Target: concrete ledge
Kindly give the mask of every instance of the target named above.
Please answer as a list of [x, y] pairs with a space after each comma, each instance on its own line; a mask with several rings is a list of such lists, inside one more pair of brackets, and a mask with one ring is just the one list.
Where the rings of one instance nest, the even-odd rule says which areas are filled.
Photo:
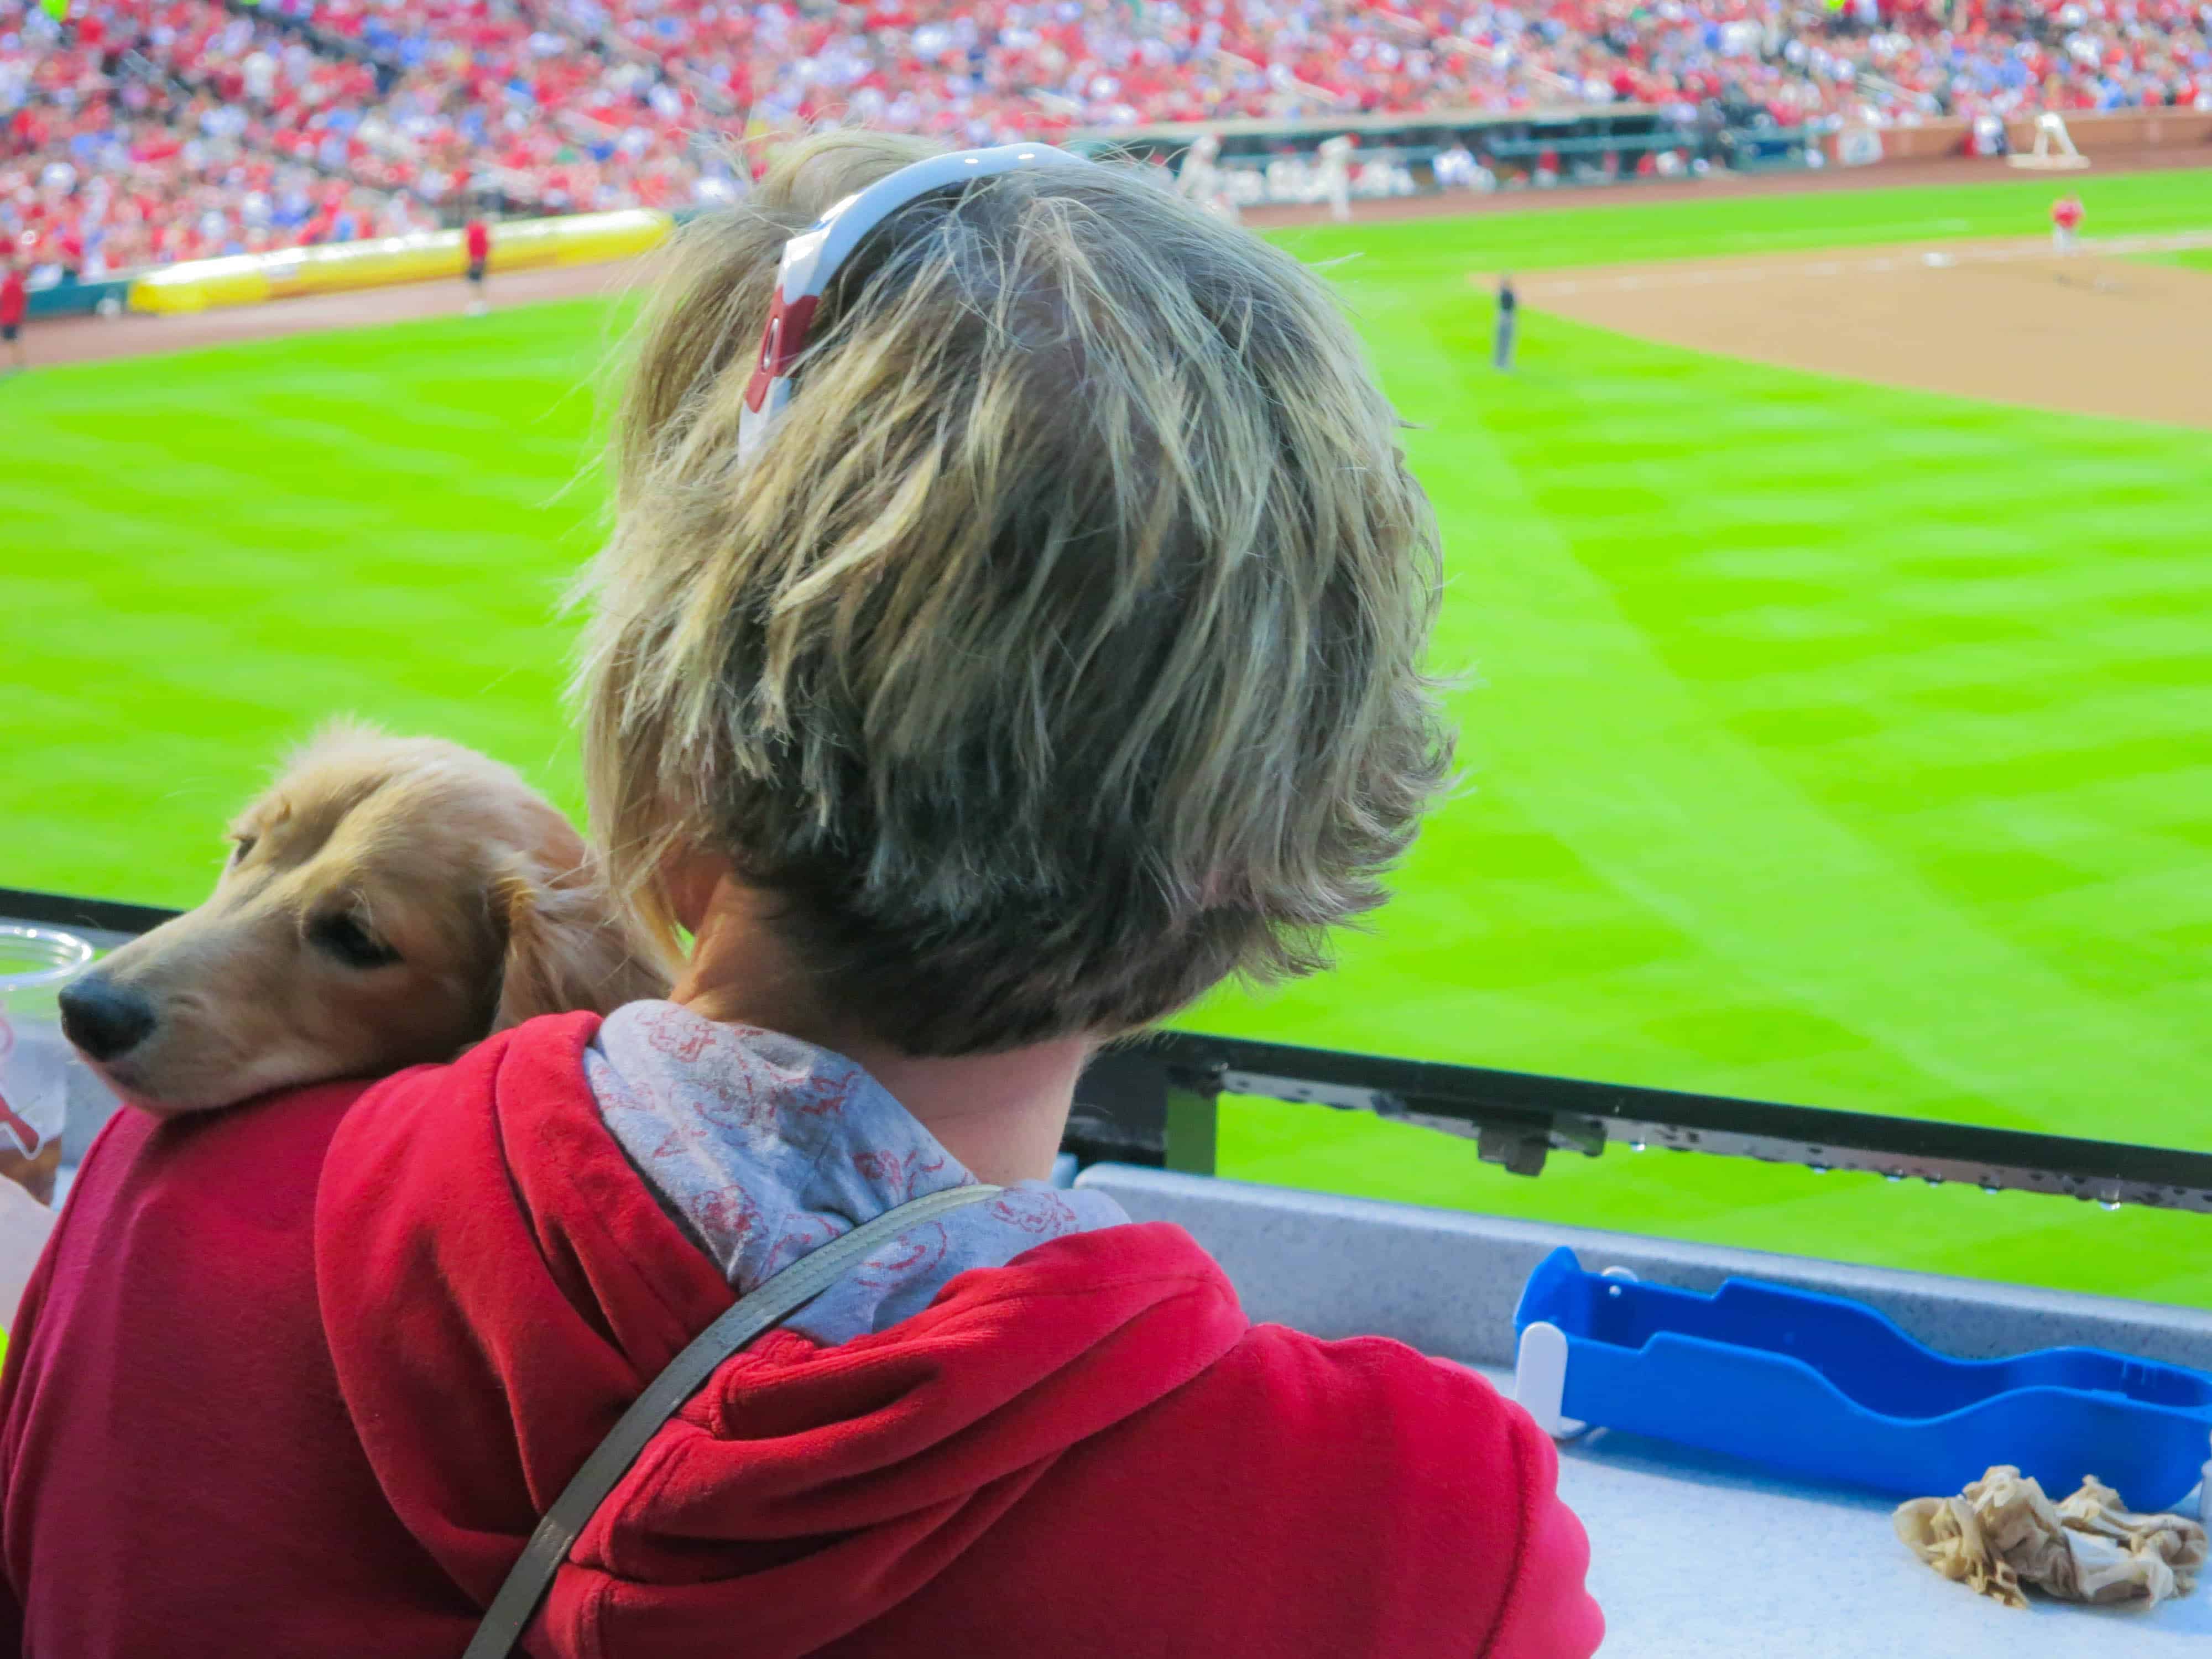
[[1111, 1194], [1135, 1219], [1181, 1224], [1222, 1263], [1254, 1319], [1284, 1323], [1326, 1338], [1380, 1334], [1467, 1364], [1510, 1367], [1513, 1357], [1512, 1314], [1526, 1278], [1546, 1253], [1564, 1244], [1575, 1249], [1587, 1268], [1626, 1266], [1644, 1279], [1707, 1292], [1732, 1274], [1855, 1298], [1880, 1310], [1920, 1341], [1960, 1358], [1990, 1358], [2075, 1343], [2212, 1370], [2212, 1312], [2123, 1300], [1321, 1194], [1109, 1164], [1085, 1170], [1076, 1184]]

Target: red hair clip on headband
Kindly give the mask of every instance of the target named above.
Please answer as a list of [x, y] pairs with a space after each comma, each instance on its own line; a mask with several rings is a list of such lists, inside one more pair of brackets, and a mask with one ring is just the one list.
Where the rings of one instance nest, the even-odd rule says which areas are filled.
[[791, 372], [804, 347], [818, 301], [838, 268], [871, 229], [906, 204], [932, 191], [1024, 167], [1084, 164], [1080, 159], [1047, 144], [1025, 143], [946, 154], [908, 165], [833, 204], [808, 230], [787, 241], [780, 261], [777, 283], [755, 371], [745, 391], [738, 443], [741, 457], [756, 452], [792, 396]]

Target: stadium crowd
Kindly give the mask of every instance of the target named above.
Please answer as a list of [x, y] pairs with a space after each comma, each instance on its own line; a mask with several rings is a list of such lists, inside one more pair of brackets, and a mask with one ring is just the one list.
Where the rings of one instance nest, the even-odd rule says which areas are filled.
[[969, 143], [1164, 123], [1613, 104], [1760, 108], [1782, 125], [2175, 105], [2212, 107], [2212, 0], [0, 0], [0, 235], [35, 262], [85, 276], [204, 254], [350, 239], [427, 225], [475, 200], [546, 212], [723, 200], [743, 187], [723, 147], [708, 138], [850, 120]]

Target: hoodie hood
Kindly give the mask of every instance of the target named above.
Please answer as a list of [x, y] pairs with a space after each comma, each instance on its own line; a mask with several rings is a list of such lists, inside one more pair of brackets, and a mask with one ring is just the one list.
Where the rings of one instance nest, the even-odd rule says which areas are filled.
[[[1073, 1231], [934, 1284], [926, 1305], [886, 1324], [878, 1303], [860, 1334], [833, 1346], [781, 1328], [731, 1360], [660, 1432], [580, 1537], [532, 1629], [534, 1653], [798, 1656], [838, 1639], [918, 1593], [1012, 1510], [1058, 1459], [1186, 1384], [1235, 1346], [1248, 1326], [1221, 1272], [1178, 1228], [1121, 1224]], [[733, 1297], [724, 1261], [641, 1177], [602, 1119], [585, 1070], [599, 1020], [584, 1013], [538, 1020], [484, 1043], [456, 1065], [401, 1073], [359, 1102], [332, 1140], [316, 1203], [316, 1279], [327, 1338], [345, 1401], [385, 1494], [408, 1528], [471, 1597], [488, 1602], [543, 1511], [633, 1399]]]
[[[866, 1070], [843, 1056], [785, 1034], [713, 1022], [671, 1001], [645, 1000], [626, 1006], [605, 1019], [584, 1054], [585, 1077], [607, 1127], [664, 1207], [722, 1270], [736, 1294], [744, 1296], [843, 1233], [915, 1198], [975, 1182], [972, 1175]], [[1109, 1195], [1028, 1182], [1008, 1187], [994, 1199], [916, 1225], [879, 1248], [782, 1325], [825, 1346], [891, 1327], [927, 1305], [962, 1271], [1000, 1266], [1048, 1239], [1127, 1222], [1128, 1217]]]

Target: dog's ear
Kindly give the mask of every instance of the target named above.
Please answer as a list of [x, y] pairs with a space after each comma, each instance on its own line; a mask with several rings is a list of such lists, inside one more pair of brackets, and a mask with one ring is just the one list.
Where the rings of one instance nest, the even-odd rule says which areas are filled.
[[604, 882], [590, 869], [571, 871], [549, 882], [525, 859], [516, 859], [495, 878], [489, 897], [494, 920], [504, 928], [504, 944], [500, 991], [491, 1030], [504, 1030], [540, 1014], [586, 1010], [606, 1013], [627, 1002], [665, 994], [669, 977], [641, 946], [634, 931], [617, 914]]

